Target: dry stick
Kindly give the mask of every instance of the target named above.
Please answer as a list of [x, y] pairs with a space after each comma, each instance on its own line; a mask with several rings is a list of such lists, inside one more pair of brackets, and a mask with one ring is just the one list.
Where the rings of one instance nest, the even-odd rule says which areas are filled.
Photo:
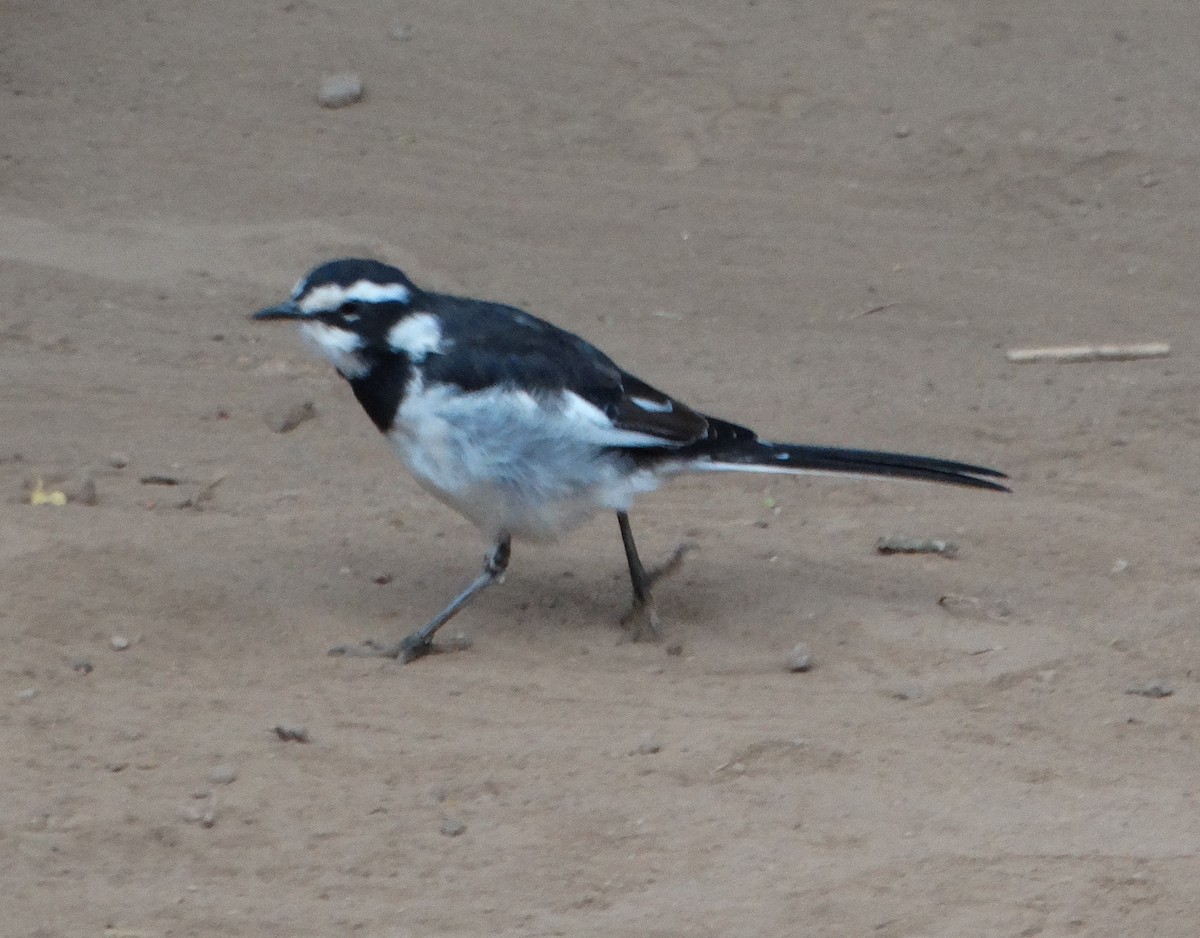
[[1170, 352], [1170, 344], [1163, 342], [1119, 345], [1089, 345], [1012, 349], [1006, 352], [1006, 358], [1009, 362], [1022, 363], [1041, 361], [1052, 361], [1064, 363], [1103, 361], [1123, 361], [1167, 357]]

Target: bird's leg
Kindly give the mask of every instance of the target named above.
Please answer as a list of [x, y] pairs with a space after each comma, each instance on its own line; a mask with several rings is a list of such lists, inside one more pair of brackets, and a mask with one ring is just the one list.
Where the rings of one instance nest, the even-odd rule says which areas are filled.
[[329, 654], [341, 656], [394, 658], [405, 664], [434, 650], [432, 639], [437, 631], [489, 585], [503, 581], [510, 557], [511, 539], [508, 535], [502, 535], [487, 554], [482, 572], [444, 609], [427, 624], [408, 635], [398, 643], [385, 645], [369, 639], [360, 646], [338, 646], [330, 650]]
[[628, 564], [633, 595], [633, 601], [630, 608], [621, 618], [621, 624], [629, 627], [631, 640], [638, 641], [648, 638], [658, 638], [661, 633], [661, 623], [653, 603], [651, 588], [659, 580], [676, 572], [679, 568], [685, 555], [697, 546], [689, 541], [678, 546], [667, 562], [651, 571], [646, 571], [640, 559], [627, 513], [618, 510], [617, 517]]

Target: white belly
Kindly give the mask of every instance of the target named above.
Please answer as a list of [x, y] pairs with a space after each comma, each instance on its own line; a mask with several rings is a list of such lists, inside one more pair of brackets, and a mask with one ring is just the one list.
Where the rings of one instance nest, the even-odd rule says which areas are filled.
[[397, 453], [425, 488], [477, 525], [489, 538], [501, 534], [541, 541], [551, 540], [603, 510], [627, 510], [637, 494], [655, 489], [659, 481], [651, 471], [633, 471], [628, 458], [605, 450], [591, 430], [565, 411], [525, 395], [500, 390], [463, 395], [442, 387], [425, 391], [414, 388], [399, 409], [389, 438]]

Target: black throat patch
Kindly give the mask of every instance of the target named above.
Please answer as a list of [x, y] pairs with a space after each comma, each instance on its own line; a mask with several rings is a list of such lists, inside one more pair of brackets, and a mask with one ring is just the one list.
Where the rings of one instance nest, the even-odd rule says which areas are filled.
[[388, 355], [384, 361], [377, 356], [367, 356], [369, 369], [364, 376], [350, 379], [349, 383], [356, 397], [371, 420], [381, 432], [388, 433], [392, 428], [397, 411], [413, 373], [412, 365], [404, 355]]

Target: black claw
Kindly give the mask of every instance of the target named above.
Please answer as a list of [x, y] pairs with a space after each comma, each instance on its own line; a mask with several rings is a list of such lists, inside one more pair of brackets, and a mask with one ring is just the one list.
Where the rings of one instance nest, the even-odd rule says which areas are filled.
[[414, 634], [407, 637], [392, 649], [393, 653], [389, 657], [394, 657], [402, 664], [406, 664], [428, 654], [435, 649], [431, 640]]

